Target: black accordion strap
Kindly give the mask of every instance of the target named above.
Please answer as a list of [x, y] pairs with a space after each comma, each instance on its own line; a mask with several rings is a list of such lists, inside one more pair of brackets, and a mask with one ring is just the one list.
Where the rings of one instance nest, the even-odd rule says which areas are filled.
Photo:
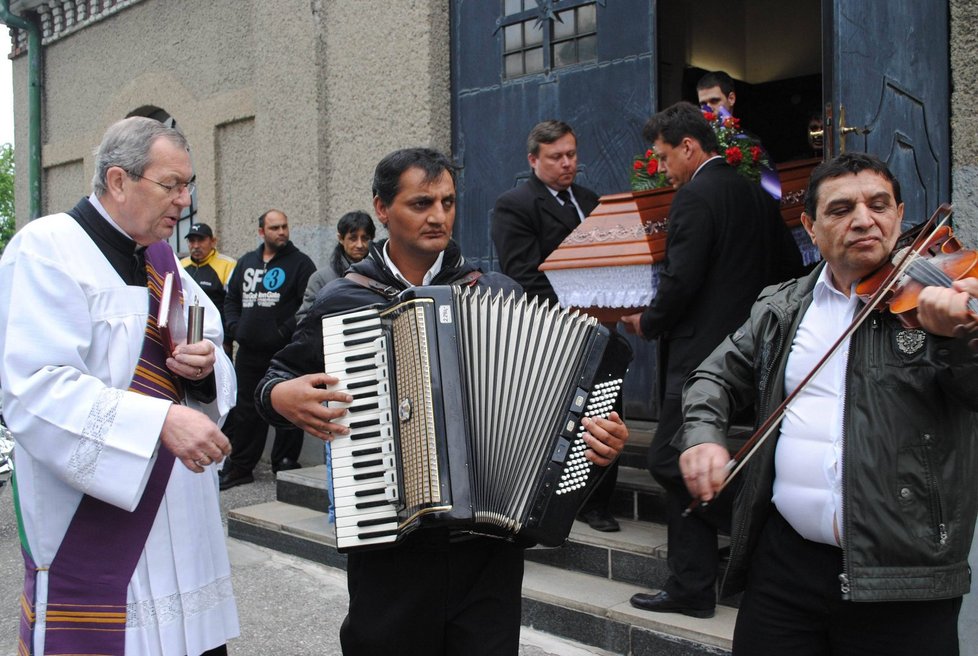
[[481, 271], [477, 270], [474, 270], [449, 284], [461, 287], [466, 286], [471, 286], [483, 275]]
[[[345, 273], [346, 278], [381, 295], [390, 300], [399, 294], [401, 290], [391, 285], [387, 285], [362, 274], [352, 271]], [[481, 271], [475, 270], [449, 284], [457, 286], [469, 286], [475, 283], [482, 275]]]
[[387, 285], [366, 276], [353, 271], [348, 271], [344, 277], [383, 296], [389, 300], [393, 299], [401, 290], [391, 285]]

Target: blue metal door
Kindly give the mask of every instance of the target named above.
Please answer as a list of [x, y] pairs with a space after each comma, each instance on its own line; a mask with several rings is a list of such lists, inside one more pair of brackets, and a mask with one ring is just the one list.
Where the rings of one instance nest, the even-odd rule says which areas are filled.
[[834, 155], [845, 150], [867, 151], [885, 160], [901, 184], [905, 205], [904, 228], [923, 222], [941, 203], [950, 201], [949, 110], [949, 10], [946, 0], [919, 0], [899, 2], [866, 2], [862, 0], [823, 0], [823, 25], [832, 27], [823, 31], [824, 99], [827, 113], [831, 115], [831, 146]]
[[[489, 228], [491, 211], [498, 195], [527, 178], [530, 172], [525, 145], [530, 128], [544, 119], [561, 119], [573, 126], [578, 138], [580, 170], [577, 181], [603, 195], [627, 190], [632, 157], [645, 150], [640, 130], [655, 109], [654, 2], [640, 0], [452, 0], [453, 152], [462, 169], [459, 180], [459, 212], [454, 233], [467, 257], [477, 260], [484, 269], [496, 268]], [[654, 345], [633, 339], [636, 355], [626, 388], [626, 410], [631, 417], [654, 417], [655, 407]]]

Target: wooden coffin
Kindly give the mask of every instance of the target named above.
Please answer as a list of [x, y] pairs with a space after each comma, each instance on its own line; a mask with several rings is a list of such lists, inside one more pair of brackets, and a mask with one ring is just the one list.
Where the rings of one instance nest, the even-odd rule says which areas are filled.
[[[596, 208], [539, 267], [547, 276], [555, 290], [562, 306], [580, 308], [605, 322], [614, 322], [622, 315], [640, 311], [654, 298], [659, 270], [664, 259], [668, 210], [675, 191], [672, 187], [647, 191], [621, 193], [602, 196]], [[807, 264], [817, 259], [817, 253], [811, 248], [799, 222], [810, 172], [822, 160], [812, 159], [791, 162], [777, 166], [782, 189], [781, 211], [784, 221], [795, 233]]]

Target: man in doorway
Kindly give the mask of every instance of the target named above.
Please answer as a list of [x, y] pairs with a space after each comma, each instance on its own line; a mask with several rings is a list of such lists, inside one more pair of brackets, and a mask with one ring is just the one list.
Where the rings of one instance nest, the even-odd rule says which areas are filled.
[[[978, 508], [974, 474], [978, 466], [978, 355], [967, 347], [971, 337], [959, 328], [976, 318], [966, 304], [978, 297], [978, 281], [970, 277], [944, 286], [922, 288], [916, 314], [922, 327], [908, 330], [891, 312], [872, 313], [795, 397], [771, 438], [761, 445], [739, 476], [743, 479], [735, 498], [730, 563], [724, 581], [728, 593], [744, 590], [733, 639], [733, 654], [740, 656], [776, 653], [806, 655], [873, 653], [893, 655], [958, 654], [958, 613], [972, 578], [968, 560]], [[755, 406], [759, 417], [766, 418], [797, 388], [850, 326], [862, 303], [855, 293], [856, 283], [891, 260], [904, 212], [899, 183], [881, 160], [861, 153], [847, 153], [819, 165], [811, 175], [802, 223], [825, 260], [805, 278], [766, 289], [751, 309], [749, 320], [730, 335], [690, 376], [683, 393], [684, 424], [675, 445], [683, 451], [679, 462], [692, 498], [711, 502], [729, 472], [725, 430], [736, 407]]]
[[[235, 385], [231, 363], [220, 347], [223, 336], [217, 309], [181, 267], [167, 242], [184, 209], [190, 206], [194, 177], [187, 141], [180, 132], [148, 117], [132, 117], [110, 125], [95, 155], [93, 193], [67, 212], [39, 218], [18, 230], [0, 259], [0, 376], [3, 382], [3, 415], [16, 440], [14, 498], [26, 571], [17, 654], [144, 654], [149, 647], [160, 656], [226, 655], [225, 643], [239, 632], [216, 484], [217, 466], [231, 448], [217, 424], [232, 405]], [[170, 275], [177, 294], [199, 295], [204, 312], [204, 340], [165, 347], [157, 322], [163, 282]]]
[[734, 81], [731, 76], [724, 71], [714, 71], [703, 75], [698, 81], [696, 87], [699, 106], [709, 106], [713, 112], [718, 112], [721, 107], [734, 116], [734, 107], [736, 103], [736, 95]]
[[[273, 355], [290, 341], [296, 325], [295, 316], [308, 280], [315, 270], [314, 262], [290, 241], [288, 219], [284, 212], [273, 209], [261, 215], [258, 221], [258, 233], [262, 243], [257, 249], [242, 256], [230, 280], [225, 306], [227, 331], [239, 345], [234, 366], [238, 379], [238, 398], [232, 430], [232, 454], [221, 477], [220, 486], [222, 490], [254, 481], [253, 471], [265, 449], [268, 426], [255, 409], [254, 392]], [[292, 427], [280, 427], [276, 429], [271, 455], [273, 472], [298, 468], [303, 436], [302, 431]]]
[[801, 273], [801, 256], [775, 202], [760, 186], [742, 176], [717, 154], [716, 136], [698, 108], [682, 101], [651, 117], [642, 134], [650, 142], [670, 182], [677, 190], [670, 207], [665, 259], [656, 296], [644, 312], [622, 317], [629, 330], [650, 339], [658, 339], [659, 422], [649, 453], [649, 470], [666, 491], [669, 577], [662, 591], [656, 594], [638, 593], [631, 598], [633, 607], [660, 612], [676, 612], [695, 617], [710, 617], [715, 613], [718, 558], [717, 529], [725, 523], [725, 516], [681, 516], [691, 500], [678, 468], [678, 452], [670, 443], [682, 424], [680, 397], [682, 385], [689, 372], [743, 321], [761, 288]]
[[[390, 233], [387, 240], [371, 243], [369, 256], [350, 267], [355, 275], [336, 280], [323, 289], [289, 345], [276, 354], [257, 392], [263, 414], [274, 423], [292, 422], [324, 441], [348, 431], [338, 420], [353, 397], [346, 393], [324, 388], [338, 382], [325, 371], [321, 316], [386, 301], [387, 293], [424, 285], [461, 285], [519, 292], [519, 286], [501, 273], [481, 273], [463, 257], [451, 236], [456, 215], [455, 167], [442, 153], [426, 148], [409, 148], [386, 155], [376, 167], [373, 185], [375, 215]], [[515, 656], [519, 649], [523, 549], [507, 541], [437, 528], [419, 529], [388, 549], [350, 551], [348, 555], [349, 611], [339, 634], [345, 656], [403, 653], [431, 655]], [[608, 418], [586, 422], [589, 460], [606, 467], [622, 450], [628, 431], [615, 412]]]
[[[549, 120], [536, 124], [527, 137], [527, 156], [532, 172], [529, 179], [499, 197], [494, 208], [491, 225], [492, 236], [502, 272], [520, 283], [527, 294], [557, 305], [558, 299], [546, 276], [538, 267], [598, 204], [598, 194], [575, 183], [578, 168], [577, 139], [571, 126], [561, 121]], [[617, 479], [618, 463], [610, 467], [579, 514], [580, 519], [596, 530], [606, 532], [619, 531], [619, 524], [608, 509]]]
[[575, 182], [578, 170], [578, 156], [576, 135], [570, 125], [561, 121], [549, 120], [536, 124], [527, 137], [527, 158], [532, 171], [529, 179], [504, 193], [496, 200], [491, 223], [491, 233], [502, 272], [521, 284], [527, 294], [556, 304], [558, 299], [545, 274], [537, 268], [598, 204], [598, 194]]
[[[227, 285], [236, 264], [234, 259], [218, 252], [216, 246], [218, 241], [210, 226], [204, 223], [193, 223], [186, 236], [190, 255], [181, 261], [181, 265], [197, 283], [220, 311], [223, 321]], [[226, 336], [224, 345], [225, 353], [231, 354], [232, 340]]]

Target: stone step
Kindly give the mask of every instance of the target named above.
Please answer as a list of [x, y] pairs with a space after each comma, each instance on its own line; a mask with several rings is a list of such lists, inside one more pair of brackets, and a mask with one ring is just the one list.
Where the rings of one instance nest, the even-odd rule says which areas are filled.
[[737, 610], [718, 605], [716, 615], [709, 619], [696, 619], [677, 614], [644, 612], [630, 607], [629, 600], [632, 595], [646, 589], [582, 573], [570, 572], [538, 563], [526, 562], [523, 589], [522, 622], [524, 626], [620, 654], [637, 656], [712, 656], [729, 654]]
[[619, 459], [621, 466], [646, 470], [647, 452], [655, 432], [657, 424], [650, 421], [626, 420], [629, 431], [629, 439]]
[[569, 572], [584, 573], [619, 582], [629, 583], [647, 588], [660, 588], [665, 582], [668, 572], [666, 564], [666, 528], [660, 524], [620, 519], [620, 532], [606, 533], [595, 531], [580, 520], [574, 523], [567, 541], [562, 547], [554, 549], [534, 548], [526, 550], [526, 560], [560, 568]]
[[[622, 530], [613, 534], [595, 531], [582, 522], [574, 522], [567, 542], [561, 549], [532, 549], [527, 552], [527, 559], [575, 571], [597, 575], [608, 579], [656, 588], [664, 584], [667, 573], [666, 529], [662, 524], [665, 516], [664, 491], [645, 470], [621, 467], [611, 509], [619, 519]], [[277, 476], [277, 500], [291, 506], [321, 513], [327, 506], [325, 465], [281, 472]], [[720, 546], [725, 546], [727, 538], [721, 537]]]
[[652, 522], [665, 522], [666, 515], [665, 490], [655, 481], [644, 467], [639, 468], [620, 465], [615, 489], [610, 506], [611, 512], [617, 517], [628, 519]]
[[278, 501], [272, 501], [227, 511], [228, 536], [282, 552], [301, 557], [311, 561], [345, 570], [347, 557], [336, 550], [334, 533], [326, 513]]
[[[728, 654], [736, 610], [719, 605], [716, 618], [700, 620], [679, 615], [646, 613], [632, 609], [627, 603], [631, 594], [651, 589], [639, 571], [649, 564], [640, 558], [662, 559], [664, 529], [626, 519], [619, 534], [599, 534], [580, 522], [575, 523], [570, 544], [555, 550], [529, 549], [523, 595], [523, 624], [529, 627], [620, 654], [711, 655]], [[345, 570], [346, 556], [336, 552], [332, 530], [323, 512], [278, 501], [228, 511], [229, 536]], [[583, 560], [589, 572], [571, 571], [539, 561], [549, 559]], [[611, 580], [607, 576], [617, 571], [626, 579], [643, 579], [640, 583]], [[604, 568], [590, 565], [592, 559], [606, 563]], [[557, 552], [576, 550], [576, 555], [559, 556]]]

